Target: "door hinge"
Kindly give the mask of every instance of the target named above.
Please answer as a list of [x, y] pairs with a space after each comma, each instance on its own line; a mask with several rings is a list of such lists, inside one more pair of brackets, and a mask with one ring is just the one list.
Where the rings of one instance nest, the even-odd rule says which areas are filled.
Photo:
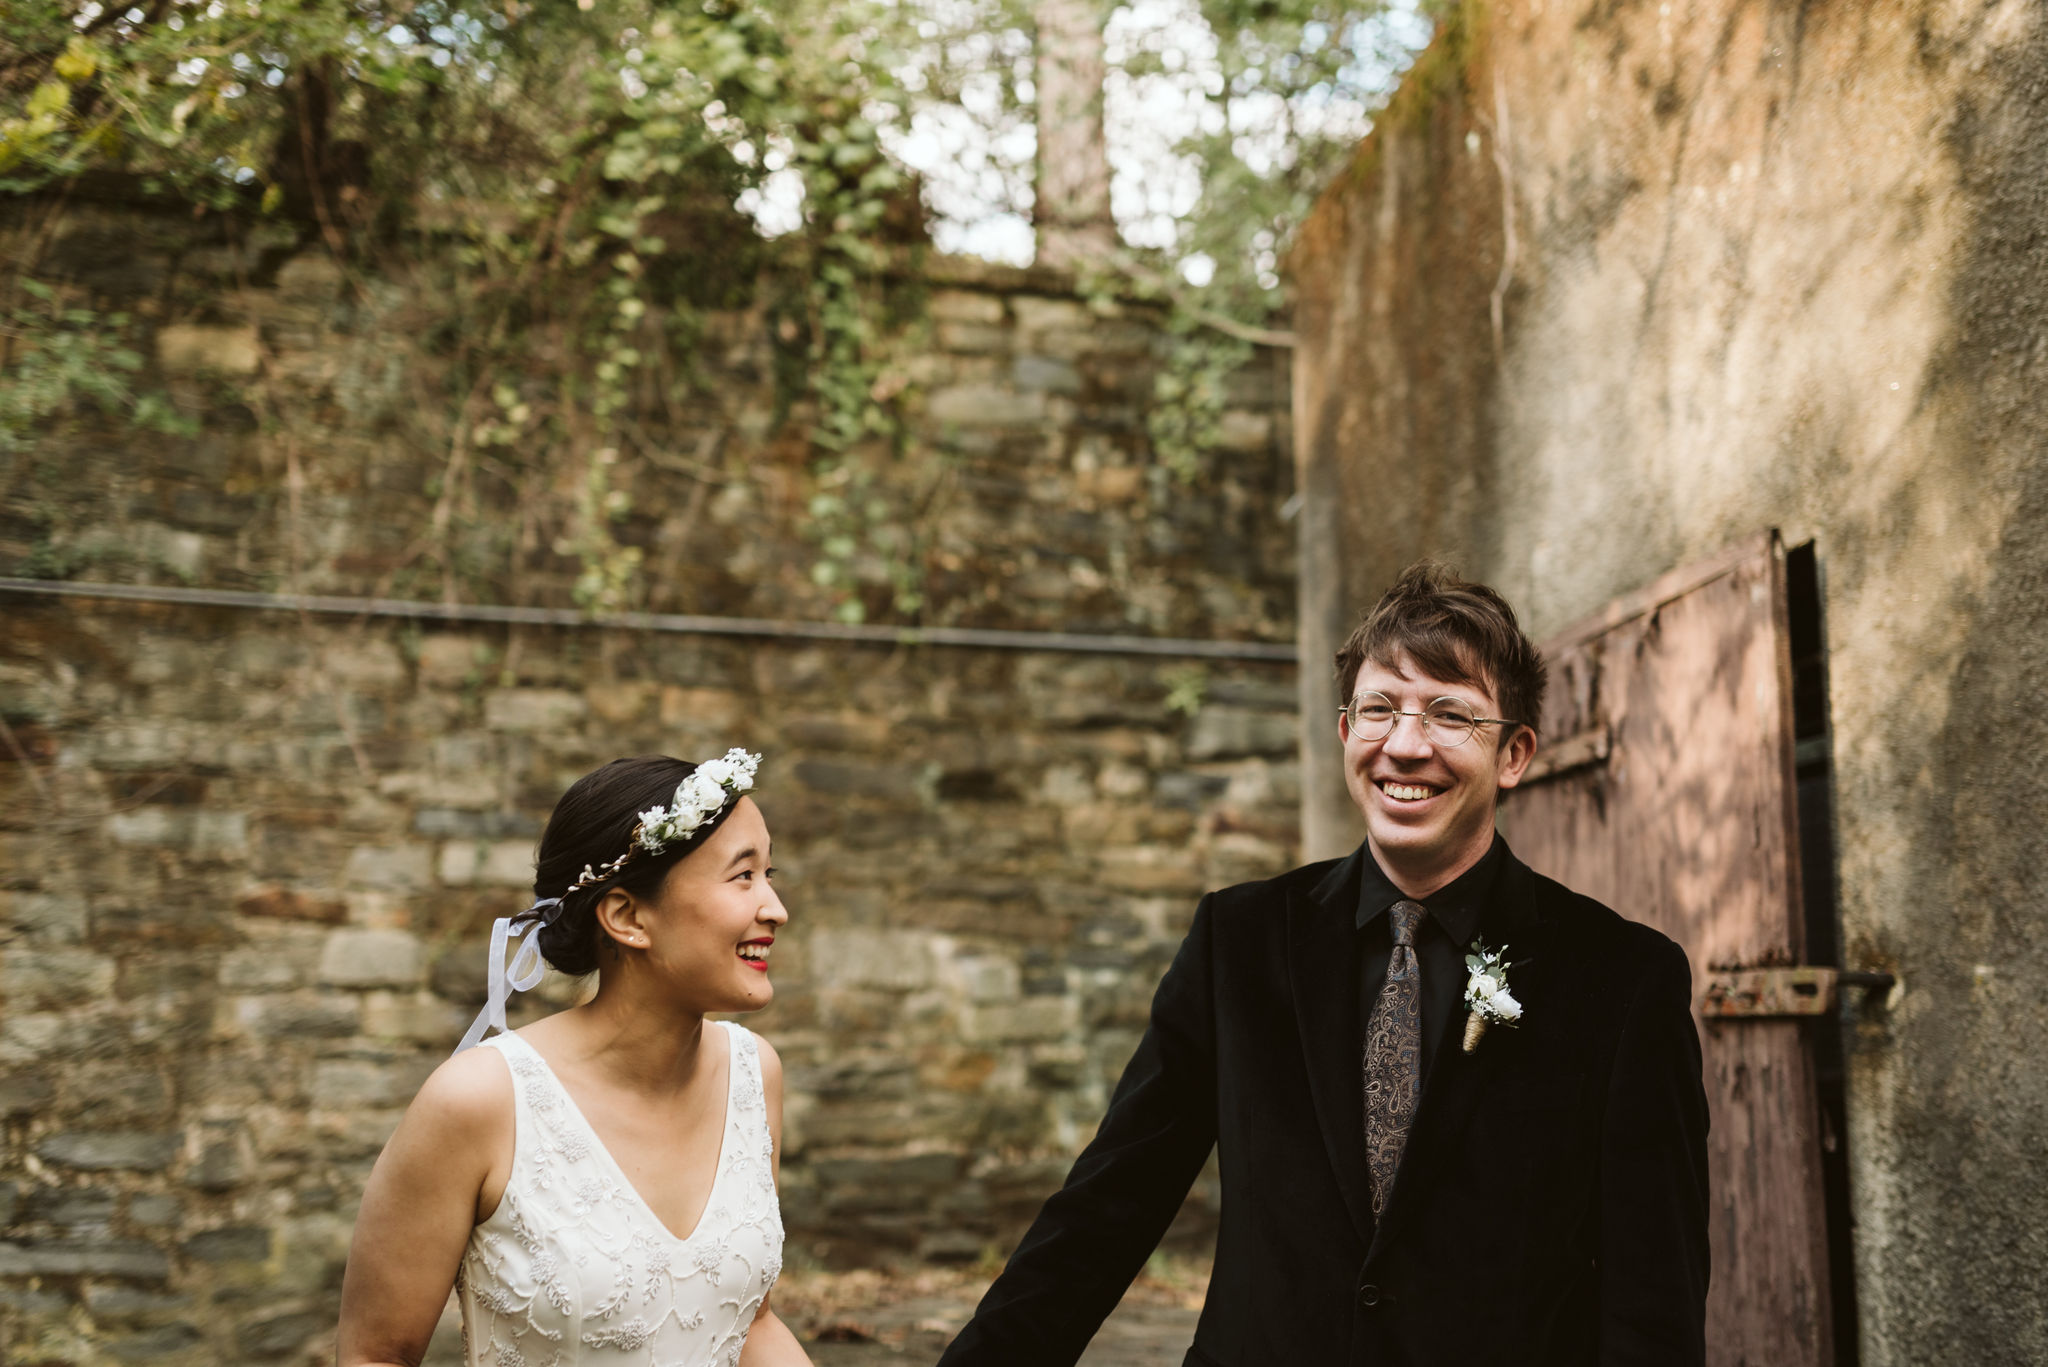
[[1897, 981], [1892, 973], [1849, 971], [1813, 966], [1786, 966], [1765, 968], [1720, 970], [1708, 974], [1700, 1013], [1707, 1018], [1790, 1018], [1828, 1015], [1836, 1008], [1839, 989], [1853, 987], [1868, 990], [1889, 990]]

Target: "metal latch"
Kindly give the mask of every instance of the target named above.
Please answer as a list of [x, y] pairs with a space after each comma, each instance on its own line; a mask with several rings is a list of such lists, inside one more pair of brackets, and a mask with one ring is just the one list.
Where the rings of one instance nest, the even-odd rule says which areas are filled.
[[1892, 973], [1847, 971], [1813, 965], [1715, 971], [1708, 975], [1701, 1010], [1706, 1018], [1774, 1018], [1824, 1016], [1835, 1010], [1840, 988], [1855, 987], [1871, 990], [1889, 990], [1897, 981]]

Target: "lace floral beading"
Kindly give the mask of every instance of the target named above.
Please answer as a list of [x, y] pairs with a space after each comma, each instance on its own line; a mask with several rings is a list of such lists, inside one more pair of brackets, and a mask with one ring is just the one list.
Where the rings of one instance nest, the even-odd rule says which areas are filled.
[[783, 1233], [773, 1181], [771, 1140], [755, 1038], [740, 1026], [725, 1023], [730, 1052], [726, 1117], [713, 1185], [697, 1229], [681, 1240], [664, 1227], [633, 1189], [543, 1060], [515, 1034], [500, 1035], [483, 1043], [505, 1055], [514, 1080], [516, 1133], [512, 1172], [498, 1208], [472, 1232], [458, 1280], [467, 1367], [730, 1367], [738, 1361], [750, 1324], [780, 1271]]

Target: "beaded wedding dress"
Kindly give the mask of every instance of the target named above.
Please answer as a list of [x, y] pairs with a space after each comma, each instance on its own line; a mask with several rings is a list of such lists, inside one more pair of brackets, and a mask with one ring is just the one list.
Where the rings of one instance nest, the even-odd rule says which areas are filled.
[[483, 1043], [505, 1054], [515, 1085], [516, 1136], [512, 1171], [497, 1210], [472, 1232], [458, 1279], [466, 1365], [480, 1367], [735, 1367], [754, 1316], [780, 1271], [783, 1233], [773, 1179], [771, 1139], [755, 1038], [741, 1026], [722, 1023], [730, 1051], [726, 1118], [714, 1183], [698, 1226], [686, 1239], [674, 1236], [647, 1207], [539, 1054], [515, 1034], [499, 1035]]

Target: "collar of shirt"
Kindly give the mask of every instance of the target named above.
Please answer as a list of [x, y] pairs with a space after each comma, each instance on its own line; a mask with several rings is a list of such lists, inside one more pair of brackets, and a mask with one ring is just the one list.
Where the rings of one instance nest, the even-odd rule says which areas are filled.
[[[1447, 885], [1426, 899], [1417, 899], [1429, 910], [1429, 917], [1462, 949], [1470, 945], [1479, 928], [1480, 915], [1502, 859], [1505, 845], [1498, 834], [1482, 859]], [[1381, 869], [1368, 846], [1363, 863], [1360, 898], [1356, 914], [1356, 925], [1360, 930], [1385, 913], [1392, 904], [1407, 897]]]

